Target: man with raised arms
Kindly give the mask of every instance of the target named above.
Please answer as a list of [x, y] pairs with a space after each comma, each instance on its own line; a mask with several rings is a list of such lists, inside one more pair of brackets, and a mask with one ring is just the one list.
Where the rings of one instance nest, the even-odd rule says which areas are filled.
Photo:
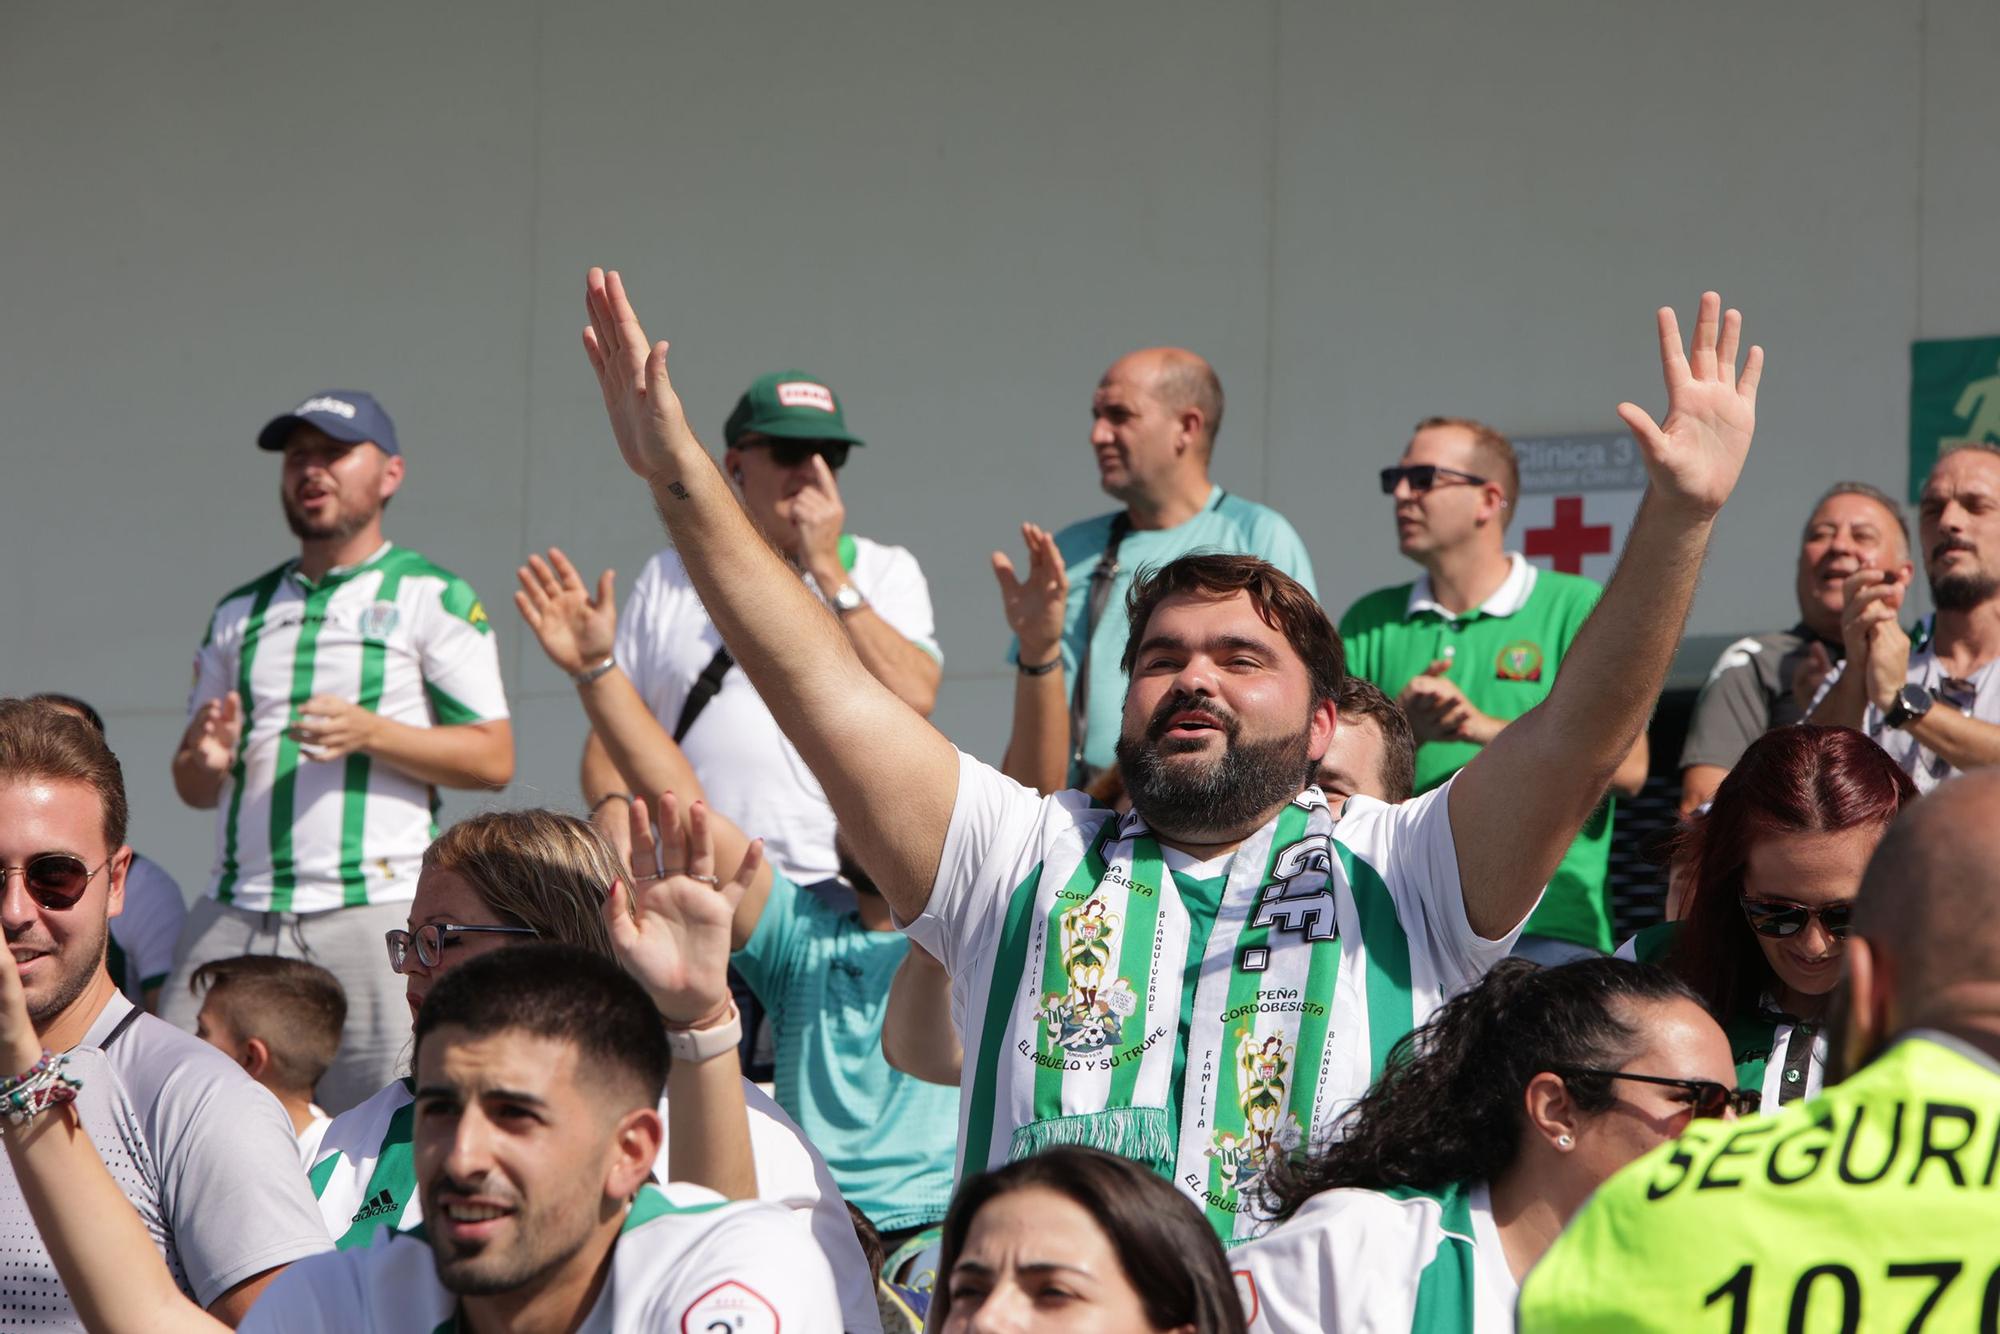
[[1338, 819], [1308, 779], [1335, 732], [1343, 661], [1334, 629], [1302, 586], [1254, 557], [1186, 556], [1134, 589], [1119, 759], [1135, 808], [1122, 819], [1071, 792], [1040, 799], [957, 749], [868, 674], [825, 611], [759, 538], [687, 422], [666, 371], [666, 344], [650, 345], [616, 274], [591, 271], [585, 340], [625, 462], [647, 483], [703, 603], [781, 726], [830, 795], [842, 828], [910, 935], [940, 957], [953, 978], [954, 1017], [966, 1041], [961, 1170], [1066, 1141], [1099, 1145], [1154, 1164], [1202, 1204], [1225, 1239], [1254, 1229], [1253, 1184], [1266, 1160], [1318, 1133], [1368, 1084], [1391, 1044], [1507, 952], [1563, 852], [1637, 738], [1679, 638], [1718, 510], [1736, 483], [1752, 434], [1761, 349], [1752, 348], [1738, 377], [1740, 317], [1705, 293], [1689, 354], [1671, 309], [1658, 313], [1669, 410], [1663, 425], [1629, 402], [1618, 410], [1642, 444], [1651, 480], [1618, 571], [1549, 695], [1436, 792], [1397, 807], [1351, 798]]

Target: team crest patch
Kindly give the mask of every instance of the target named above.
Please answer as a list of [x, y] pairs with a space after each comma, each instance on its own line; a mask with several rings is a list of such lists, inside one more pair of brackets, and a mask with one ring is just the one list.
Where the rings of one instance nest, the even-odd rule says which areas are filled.
[[1541, 650], [1533, 641], [1521, 640], [1508, 645], [1501, 650], [1496, 659], [1496, 675], [1498, 679], [1525, 682], [1540, 682], [1544, 657]]
[[380, 600], [371, 604], [360, 614], [359, 629], [363, 639], [386, 640], [399, 623], [399, 609], [393, 601]]
[[1259, 1039], [1249, 1029], [1239, 1029], [1236, 1062], [1238, 1078], [1237, 1102], [1244, 1118], [1245, 1133], [1240, 1137], [1228, 1131], [1218, 1131], [1206, 1152], [1221, 1165], [1224, 1188], [1240, 1193], [1249, 1189], [1273, 1160], [1288, 1154], [1303, 1141], [1304, 1131], [1295, 1113], [1285, 1107], [1297, 1049], [1276, 1032]]
[[683, 1314], [679, 1327], [681, 1334], [779, 1334], [780, 1323], [777, 1311], [765, 1298], [738, 1281], [730, 1280], [708, 1291], [694, 1301]]
[[1116, 953], [1115, 944], [1123, 919], [1108, 910], [1104, 900], [1095, 896], [1063, 913], [1060, 919], [1062, 963], [1069, 984], [1066, 992], [1045, 994], [1038, 1015], [1049, 1048], [1080, 1056], [1095, 1054], [1120, 1043], [1123, 1021], [1137, 1011], [1138, 999], [1123, 976], [1104, 982]]

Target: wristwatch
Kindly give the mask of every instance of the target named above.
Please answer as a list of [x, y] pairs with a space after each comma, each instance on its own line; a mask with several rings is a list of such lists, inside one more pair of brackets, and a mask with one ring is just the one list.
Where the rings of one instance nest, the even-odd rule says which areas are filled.
[[741, 1017], [732, 1000], [727, 1016], [713, 1027], [696, 1030], [677, 1028], [668, 1023], [665, 1033], [670, 1053], [675, 1060], [703, 1061], [722, 1054], [738, 1046], [742, 1037]]
[[1903, 729], [1927, 714], [1935, 702], [1934, 697], [1926, 688], [1909, 683], [1900, 690], [1893, 704], [1884, 714], [1884, 721], [1887, 726]]
[[830, 599], [830, 604], [836, 612], [843, 615], [860, 609], [868, 605], [867, 601], [852, 581], [844, 584]]

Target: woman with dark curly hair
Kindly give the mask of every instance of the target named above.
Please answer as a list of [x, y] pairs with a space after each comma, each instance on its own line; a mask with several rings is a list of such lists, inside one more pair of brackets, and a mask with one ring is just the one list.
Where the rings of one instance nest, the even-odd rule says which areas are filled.
[[1734, 1053], [1741, 1087], [1758, 1090], [1767, 1110], [1820, 1092], [1826, 1060], [1825, 1010], [1841, 973], [1849, 914], [1869, 859], [1899, 810], [1917, 795], [1912, 781], [1883, 749], [1856, 730], [1802, 724], [1769, 732], [1748, 748], [1717, 789], [1708, 811], [1685, 825], [1671, 855], [1689, 881], [1684, 920], [1644, 929], [1618, 952], [1624, 957], [1661, 963], [1689, 983], [1722, 1023]]
[[1168, 1183], [1139, 1163], [1091, 1148], [1061, 1146], [970, 1177], [960, 1187], [943, 1222], [941, 1258], [926, 1327], [938, 1334], [967, 1334], [971, 1331], [1090, 1331], [1094, 1334], [1239, 1334], [1245, 1324], [1221, 1245], [1199, 1208]]
[[1520, 959], [1504, 961], [1397, 1045], [1379, 1081], [1340, 1119], [1332, 1142], [1272, 1170], [1266, 1193], [1277, 1227], [1231, 1252], [1250, 1329], [1258, 1334], [1420, 1329], [1432, 1334], [1487, 1334], [1512, 1330], [1519, 1282], [1597, 1186], [1624, 1165], [1681, 1132], [1692, 1116], [1731, 1116], [1739, 1106], [1729, 1049], [1719, 1028], [1686, 985], [1658, 966], [1594, 958], [1546, 969]]

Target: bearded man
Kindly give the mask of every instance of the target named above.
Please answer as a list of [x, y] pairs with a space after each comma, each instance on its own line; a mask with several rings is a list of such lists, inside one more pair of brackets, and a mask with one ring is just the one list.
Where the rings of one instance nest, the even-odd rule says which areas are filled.
[[[1277, 1124], [1317, 1138], [1370, 1083], [1394, 1043], [1508, 952], [1558, 862], [1638, 738], [1680, 636], [1717, 513], [1733, 489], [1750, 445], [1762, 352], [1751, 348], [1738, 376], [1741, 317], [1705, 293], [1689, 352], [1670, 309], [1657, 313], [1669, 409], [1663, 426], [1630, 402], [1618, 411], [1641, 445], [1650, 479], [1617, 573], [1579, 634], [1547, 699], [1509, 726], [1445, 784], [1401, 806], [1352, 796], [1338, 814], [1310, 779], [1336, 732], [1345, 667], [1339, 635], [1303, 585], [1254, 556], [1194, 553], [1169, 562], [1135, 585], [1128, 603], [1127, 687], [1116, 755], [1134, 808], [1122, 818], [1073, 790], [1042, 798], [956, 748], [869, 673], [827, 612], [761, 539], [688, 424], [666, 369], [666, 344], [649, 342], [616, 274], [590, 272], [585, 342], [624, 461], [645, 483], [705, 607], [780, 726], [823, 785], [847, 838], [901, 924], [952, 976], [952, 1014], [965, 1045], [959, 1166], [976, 1171], [1052, 1144], [1086, 1143], [1149, 1163], [1196, 1201], [1221, 1236], [1233, 1241], [1257, 1230], [1260, 1162], [1224, 1167], [1275, 1092], [1240, 1075], [1242, 1054], [1291, 1047]], [[1060, 925], [1072, 908], [1095, 898], [1117, 922], [1098, 995], [1120, 995], [1117, 1040], [1085, 1053], [1064, 1047], [1044, 996], [1077, 986], [1062, 967]]]
[[513, 776], [513, 741], [492, 630], [479, 600], [464, 579], [383, 538], [383, 512], [405, 478], [405, 465], [390, 417], [369, 394], [329, 389], [268, 423], [257, 437], [260, 449], [283, 454], [281, 501], [301, 554], [226, 595], [214, 610], [195, 660], [189, 724], [171, 765], [176, 791], [190, 806], [218, 810], [216, 857], [208, 896], [189, 911], [162, 1016], [191, 1032], [197, 1012], [186, 980], [202, 963], [249, 953], [304, 958], [335, 973], [350, 1005], [341, 1049], [319, 1090], [320, 1105], [337, 1114], [388, 1083], [411, 1024], [401, 980], [382, 961], [384, 931], [403, 926], [423, 852], [434, 836], [434, 788], [500, 788]]

